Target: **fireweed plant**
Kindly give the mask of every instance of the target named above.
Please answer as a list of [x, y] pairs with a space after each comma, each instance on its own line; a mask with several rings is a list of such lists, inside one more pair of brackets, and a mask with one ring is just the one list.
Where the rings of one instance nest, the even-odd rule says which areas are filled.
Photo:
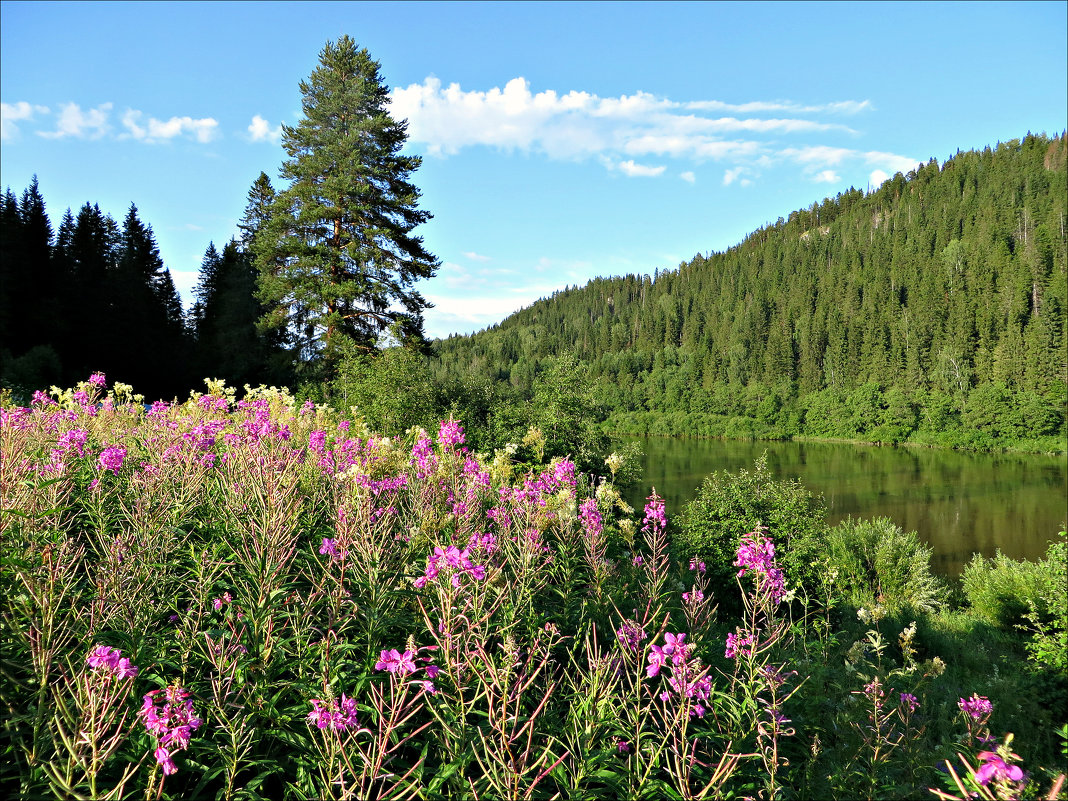
[[[978, 688], [960, 688], [954, 741], [932, 739], [930, 689], [941, 679], [940, 660], [918, 661], [916, 623], [901, 632], [895, 649], [882, 638], [880, 611], [861, 610], [872, 630], [860, 642], [837, 650], [833, 598], [816, 603], [787, 585], [774, 540], [759, 526], [740, 540], [733, 558], [742, 616], [721, 620], [713, 567], [698, 561], [674, 564], [667, 511], [654, 490], [637, 520], [607, 476], [581, 475], [570, 460], [518, 463], [514, 446], [487, 455], [468, 451], [459, 420], [389, 439], [313, 403], [298, 403], [285, 390], [246, 387], [243, 397], [215, 380], [183, 402], [144, 404], [130, 389], [95, 374], [75, 388], [36, 393], [29, 407], [0, 408], [3, 662], [0, 691], [5, 713], [0, 789], [22, 798], [655, 798], [916, 797], [946, 774], [946, 791], [1009, 799], [1035, 787], [1033, 768], [994, 735], [998, 709]], [[805, 697], [814, 684], [832, 700]], [[828, 680], [828, 664], [847, 664]]]

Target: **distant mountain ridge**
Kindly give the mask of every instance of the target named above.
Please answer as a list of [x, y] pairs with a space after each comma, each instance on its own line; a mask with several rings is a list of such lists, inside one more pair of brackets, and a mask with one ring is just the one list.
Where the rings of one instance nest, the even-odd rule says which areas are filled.
[[1056, 136], [1030, 135], [978, 151], [960, 152], [940, 165], [935, 158], [906, 175], [895, 175], [870, 194], [851, 189], [757, 230], [726, 252], [700, 255], [672, 270], [591, 280], [585, 287], [561, 290], [484, 331], [438, 342], [433, 371], [444, 382], [471, 376], [507, 381], [524, 393], [547, 358], [570, 353], [587, 366], [614, 428], [639, 433], [780, 437], [802, 435], [987, 448], [1009, 445], [1064, 451], [1068, 288], [1066, 136]]

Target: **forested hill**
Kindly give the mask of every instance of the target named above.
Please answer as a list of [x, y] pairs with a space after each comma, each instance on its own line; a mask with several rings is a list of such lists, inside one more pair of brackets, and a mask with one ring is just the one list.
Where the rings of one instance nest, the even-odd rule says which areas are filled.
[[1009, 444], [1064, 450], [1067, 363], [1066, 352], [1066, 200], [1066, 138], [1031, 135], [979, 151], [960, 152], [940, 165], [935, 159], [907, 175], [898, 174], [869, 195], [853, 189], [759, 229], [729, 251], [696, 257], [673, 270], [592, 280], [586, 287], [561, 290], [482, 332], [439, 342], [433, 369], [439, 381], [496, 378], [525, 392], [548, 358], [571, 352], [586, 367], [617, 431], [702, 435], [848, 437], [880, 442], [915, 441], [983, 448]]

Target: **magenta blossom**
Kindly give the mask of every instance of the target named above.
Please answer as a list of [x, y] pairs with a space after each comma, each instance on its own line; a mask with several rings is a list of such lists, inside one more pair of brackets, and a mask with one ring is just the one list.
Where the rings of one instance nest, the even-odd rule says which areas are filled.
[[660, 669], [670, 663], [677, 666], [685, 662], [689, 653], [689, 647], [684, 644], [686, 633], [678, 634], [665, 633], [665, 642], [663, 646], [651, 645], [649, 656], [649, 664], [646, 669], [647, 677], [653, 678], [659, 673]]
[[[155, 690], [145, 695], [142, 709], [137, 714], [142, 718], [147, 731], [155, 736], [157, 744], [154, 754], [157, 761], [162, 767], [165, 774], [169, 775], [177, 770], [172, 758], [174, 751], [188, 749], [191, 733], [202, 725], [203, 721], [197, 717], [188, 691], [175, 684], [163, 690]], [[163, 692], [163, 699], [157, 698]], [[162, 706], [156, 706], [162, 699]]]
[[744, 634], [741, 636], [735, 633], [728, 633], [726, 642], [725, 657], [729, 659], [736, 659], [740, 654], [746, 656], [752, 655], [756, 644], [755, 638], [750, 634]]
[[87, 659], [88, 666], [95, 672], [114, 676], [120, 679], [134, 678], [138, 675], [139, 669], [131, 663], [130, 659], [121, 657], [120, 650], [101, 645], [97, 645]]
[[105, 448], [100, 454], [98, 458], [98, 467], [102, 470], [110, 470], [113, 474], [117, 475], [122, 466], [127, 454], [126, 449], [120, 446], [116, 446], [112, 445]]
[[974, 720], [979, 721], [989, 716], [992, 712], [992, 704], [988, 698], [973, 694], [969, 699], [961, 698], [958, 704], [960, 709]]
[[985, 751], [978, 754], [978, 759], [984, 763], [974, 774], [976, 781], [981, 785], [986, 785], [992, 781], [998, 782], [1005, 781], [1020, 782], [1024, 777], [1023, 772], [1019, 766], [1007, 764], [1000, 756], [993, 752]]
[[459, 422], [451, 420], [441, 421], [439, 432], [437, 439], [439, 444], [444, 447], [464, 444], [465, 440], [465, 435], [462, 427]]
[[416, 666], [414, 660], [415, 652], [406, 649], [402, 654], [398, 649], [381, 650], [380, 659], [375, 665], [375, 669], [397, 674], [402, 677], [416, 670]]
[[344, 731], [358, 726], [356, 714], [357, 705], [355, 699], [347, 697], [343, 692], [339, 699], [326, 700], [322, 699], [310, 699], [313, 709], [308, 715], [308, 721], [319, 729], [328, 729], [338, 731]]

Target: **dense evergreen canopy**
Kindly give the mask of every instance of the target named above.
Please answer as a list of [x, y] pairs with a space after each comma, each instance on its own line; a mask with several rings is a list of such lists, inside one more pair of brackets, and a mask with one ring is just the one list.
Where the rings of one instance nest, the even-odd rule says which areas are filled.
[[420, 158], [399, 155], [407, 137], [406, 123], [393, 120], [388, 113], [388, 89], [383, 82], [376, 62], [347, 36], [327, 44], [320, 55], [320, 65], [301, 86], [303, 117], [296, 126], [283, 126], [283, 145], [289, 158], [282, 165], [281, 176], [291, 182], [273, 198], [267, 218], [252, 243], [260, 273], [260, 297], [267, 308], [266, 325], [294, 334], [302, 361], [320, 367], [320, 377], [331, 379], [344, 352], [375, 350], [383, 331], [404, 342], [423, 345], [423, 310], [430, 305], [412, 286], [416, 280], [432, 276], [439, 264], [412, 230], [431, 216], [417, 207], [420, 191], [407, 179], [420, 163]]
[[935, 159], [907, 175], [898, 174], [869, 195], [852, 189], [759, 229], [728, 252], [696, 256], [675, 270], [592, 280], [586, 287], [564, 289], [478, 334], [440, 341], [435, 373], [444, 382], [474, 371], [527, 389], [544, 358], [572, 350], [589, 368], [618, 428], [658, 433], [778, 436], [806, 434], [890, 442], [912, 439], [975, 447], [1064, 436], [1066, 365], [1066, 139], [1030, 135], [983, 150], [960, 153], [940, 165]]

